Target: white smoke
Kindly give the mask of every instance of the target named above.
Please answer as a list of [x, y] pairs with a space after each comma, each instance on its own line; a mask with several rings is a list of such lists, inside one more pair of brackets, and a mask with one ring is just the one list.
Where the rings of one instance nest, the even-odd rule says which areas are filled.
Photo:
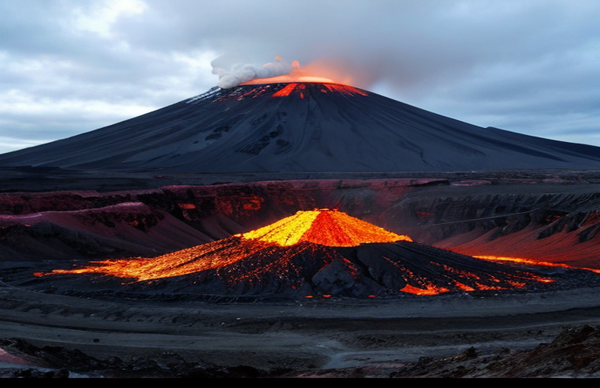
[[270, 78], [289, 74], [293, 71], [299, 68], [299, 64], [296, 60], [290, 64], [284, 61], [280, 57], [275, 57], [275, 62], [268, 63], [261, 66], [252, 64], [241, 64], [233, 65], [230, 69], [226, 69], [217, 65], [214, 60], [212, 73], [219, 76], [218, 87], [225, 89], [234, 87], [242, 83], [251, 81], [257, 79]]

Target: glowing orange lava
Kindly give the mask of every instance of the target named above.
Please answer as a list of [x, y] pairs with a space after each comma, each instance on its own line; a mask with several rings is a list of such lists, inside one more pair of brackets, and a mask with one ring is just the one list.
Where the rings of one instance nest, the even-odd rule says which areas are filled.
[[[331, 83], [325, 83], [323, 88], [320, 89], [321, 93], [336, 93], [351, 97], [359, 95], [362, 96], [368, 96], [367, 92], [351, 86]], [[285, 86], [274, 93], [273, 93], [272, 97], [286, 97], [292, 95], [298, 96], [301, 98], [305, 98], [306, 94], [306, 84], [297, 82], [285, 84]]]
[[[226, 267], [255, 254], [262, 255], [274, 254], [271, 248], [275, 246], [286, 247], [298, 246], [298, 248], [286, 253], [277, 261], [285, 262], [288, 257], [307, 249], [299, 243], [307, 242], [326, 247], [349, 247], [367, 243], [405, 241], [412, 241], [408, 236], [394, 234], [384, 229], [345, 214], [336, 210], [319, 209], [311, 211], [299, 211], [294, 215], [259, 229], [220, 240], [192, 247], [154, 258], [145, 258], [96, 261], [93, 265], [71, 270], [54, 270], [49, 274], [70, 274], [99, 273], [124, 278], [131, 278], [139, 281], [178, 276]], [[249, 273], [242, 276], [247, 277], [253, 275]]]
[[288, 246], [297, 244], [304, 241], [332, 247], [344, 247], [357, 246], [364, 243], [380, 243], [402, 241], [412, 241], [409, 236], [395, 234], [384, 229], [336, 210], [321, 209], [310, 211], [300, 211], [293, 215], [267, 226], [241, 235], [244, 238], [276, 243], [281, 246]]
[[492, 261], [507, 261], [525, 264], [539, 265], [543, 266], [552, 267], [571, 268], [575, 268], [582, 269], [598, 273], [600, 273], [600, 269], [577, 267], [570, 266], [566, 264], [543, 261], [533, 259], [510, 257], [501, 256], [481, 255], [473, 256], [480, 259]]
[[422, 288], [416, 287], [411, 285], [407, 285], [400, 291], [404, 292], [409, 293], [416, 295], [437, 295], [448, 291], [447, 289], [436, 287], [431, 285], [427, 285]]
[[288, 96], [298, 87], [298, 83], [290, 83], [280, 90], [275, 93], [274, 93], [272, 97], [283, 97]]
[[265, 248], [265, 244], [257, 244], [240, 247], [239, 240], [224, 239], [196, 246], [160, 256], [155, 258], [140, 258], [96, 261], [91, 265], [76, 269], [64, 270], [56, 269], [49, 274], [75, 274], [96, 273], [140, 281], [171, 277], [180, 276], [212, 269], [221, 268], [243, 259]]

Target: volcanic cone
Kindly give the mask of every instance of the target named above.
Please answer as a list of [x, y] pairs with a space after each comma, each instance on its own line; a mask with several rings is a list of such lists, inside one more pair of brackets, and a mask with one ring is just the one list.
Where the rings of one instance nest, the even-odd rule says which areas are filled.
[[126, 283], [180, 292], [184, 291], [210, 295], [251, 295], [292, 297], [325, 296], [366, 297], [370, 296], [410, 294], [429, 295], [450, 292], [514, 289], [548, 282], [532, 272], [502, 264], [494, 263], [415, 243], [407, 236], [396, 234], [336, 210], [316, 209], [312, 211], [302, 211], [259, 229], [153, 258], [102, 261], [82, 268], [67, 270], [55, 270], [49, 274], [80, 274], [99, 273], [121, 278]]

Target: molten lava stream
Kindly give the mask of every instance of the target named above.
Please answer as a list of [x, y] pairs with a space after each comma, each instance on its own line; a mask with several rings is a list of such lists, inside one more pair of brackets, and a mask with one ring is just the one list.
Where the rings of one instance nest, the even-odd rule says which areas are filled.
[[289, 96], [298, 86], [298, 84], [294, 83], [292, 83], [287, 85], [283, 88], [272, 95], [272, 97], [282, 97]]
[[558, 263], [538, 260], [536, 259], [521, 258], [501, 256], [485, 255], [476, 255], [475, 257], [483, 260], [494, 261], [507, 262], [511, 262], [529, 265], [551, 267], [558, 267], [572, 269], [581, 269], [598, 273], [600, 273], [600, 269], [578, 267], [569, 265], [562, 263]]

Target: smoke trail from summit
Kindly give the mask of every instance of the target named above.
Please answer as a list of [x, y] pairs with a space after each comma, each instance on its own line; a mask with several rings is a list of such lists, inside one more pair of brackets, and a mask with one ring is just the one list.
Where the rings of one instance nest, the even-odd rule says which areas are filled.
[[300, 66], [296, 60], [290, 64], [284, 61], [279, 57], [275, 57], [275, 62], [271, 62], [260, 66], [253, 64], [238, 64], [234, 65], [229, 69], [219, 66], [215, 60], [212, 64], [213, 68], [212, 72], [219, 76], [218, 87], [225, 89], [234, 87], [242, 83], [258, 79], [275, 77], [289, 74]]

